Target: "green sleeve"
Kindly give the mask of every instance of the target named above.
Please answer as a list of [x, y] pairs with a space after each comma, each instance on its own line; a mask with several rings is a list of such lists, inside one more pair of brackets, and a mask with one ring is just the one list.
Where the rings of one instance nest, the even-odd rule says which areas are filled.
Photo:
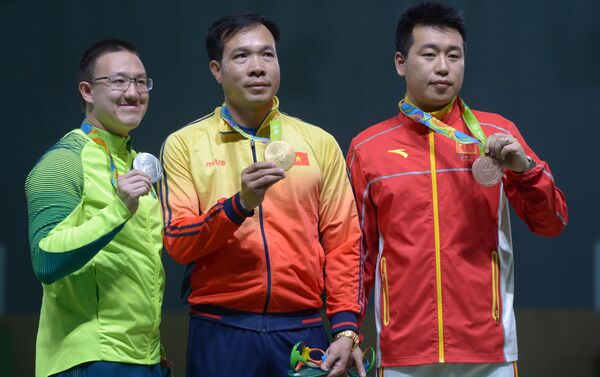
[[26, 179], [25, 186], [28, 207], [29, 225], [29, 235], [33, 268], [36, 276], [42, 283], [50, 284], [78, 270], [93, 258], [119, 232], [131, 215], [122, 201], [115, 194], [115, 200], [102, 209], [88, 220], [83, 221], [83, 203], [84, 179], [81, 153], [88, 140], [82, 135], [73, 132], [68, 134], [43, 155]]

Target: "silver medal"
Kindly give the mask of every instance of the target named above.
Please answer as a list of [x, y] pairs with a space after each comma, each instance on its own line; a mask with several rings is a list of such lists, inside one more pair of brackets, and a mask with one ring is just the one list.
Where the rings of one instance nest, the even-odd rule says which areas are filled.
[[137, 155], [133, 162], [133, 168], [145, 172], [150, 178], [152, 183], [156, 183], [162, 177], [163, 171], [161, 164], [158, 158], [153, 155], [149, 153], [142, 152]]

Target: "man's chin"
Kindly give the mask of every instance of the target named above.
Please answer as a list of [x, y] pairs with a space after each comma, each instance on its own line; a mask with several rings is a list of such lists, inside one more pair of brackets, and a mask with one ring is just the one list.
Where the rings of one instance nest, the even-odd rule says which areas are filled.
[[130, 117], [124, 117], [120, 119], [120, 124], [121, 124], [123, 128], [133, 129], [138, 127], [140, 124], [142, 120], [142, 118], [138, 116], [134, 116]]

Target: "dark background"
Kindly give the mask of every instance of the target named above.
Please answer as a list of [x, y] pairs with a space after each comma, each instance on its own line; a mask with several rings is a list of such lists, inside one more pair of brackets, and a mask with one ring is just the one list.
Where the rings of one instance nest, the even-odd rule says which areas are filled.
[[[133, 133], [135, 150], [157, 153], [163, 140], [171, 132], [209, 112], [222, 101], [222, 91], [210, 74], [203, 42], [208, 28], [217, 17], [236, 10], [256, 10], [277, 21], [283, 34], [278, 49], [282, 78], [280, 93], [281, 110], [320, 126], [336, 137], [345, 153], [352, 137], [366, 127], [394, 115], [404, 92], [404, 82], [397, 76], [393, 64], [395, 23], [398, 16], [412, 2], [384, 0], [372, 1], [197, 1], [46, 1], [0, 0], [0, 111], [3, 131], [1, 160], [4, 177], [0, 241], [6, 253], [4, 271], [0, 270], [0, 296], [5, 315], [38, 313], [42, 289], [32, 274], [27, 233], [27, 217], [23, 186], [26, 175], [43, 152], [70, 129], [78, 127], [82, 119], [75, 77], [80, 54], [94, 41], [114, 36], [131, 42], [138, 46], [149, 75], [155, 80], [148, 112], [140, 128]], [[515, 122], [530, 146], [549, 163], [557, 183], [567, 197], [571, 223], [560, 237], [551, 239], [533, 236], [519, 218], [512, 218], [516, 266], [516, 307], [520, 309], [566, 310], [591, 310], [594, 306], [594, 243], [599, 237], [599, 163], [595, 150], [599, 138], [597, 109], [600, 104], [600, 26], [597, 18], [600, 2], [589, 0], [511, 0], [507, 1], [450, 1], [465, 10], [468, 37], [465, 81], [461, 95], [472, 108], [500, 113]], [[165, 256], [166, 277], [165, 311], [184, 311], [178, 300], [181, 267]]]
[[[283, 36], [278, 49], [282, 75], [281, 110], [318, 125], [335, 135], [345, 153], [352, 137], [366, 127], [394, 115], [404, 92], [404, 82], [397, 76], [393, 64], [395, 23], [399, 14], [412, 2], [384, 0], [363, 1], [269, 0], [216, 2], [198, 1], [148, 1], [0, 0], [0, 110], [3, 134], [0, 160], [3, 174], [0, 237], [0, 366], [0, 376], [27, 376], [33, 373], [35, 335], [42, 290], [32, 273], [27, 234], [27, 216], [23, 185], [27, 174], [44, 151], [72, 128], [78, 127], [82, 119], [76, 80], [77, 63], [84, 50], [99, 39], [114, 37], [129, 40], [139, 47], [148, 73], [155, 81], [148, 112], [140, 128], [133, 133], [135, 150], [158, 154], [162, 141], [171, 132], [209, 112], [223, 100], [221, 89], [210, 75], [204, 45], [206, 30], [217, 17], [236, 10], [257, 10], [278, 22]], [[548, 163], [569, 204], [570, 224], [561, 236], [551, 239], [533, 236], [519, 219], [513, 217], [517, 319], [523, 376], [600, 376], [600, 311], [600, 299], [594, 304], [594, 278], [600, 287], [600, 259], [594, 260], [594, 243], [600, 239], [599, 162], [595, 150], [600, 136], [597, 111], [600, 104], [600, 2], [593, 0], [545, 0], [451, 1], [466, 11], [468, 39], [463, 97], [472, 108], [500, 113], [515, 122], [531, 147]], [[162, 331], [164, 342], [182, 373], [185, 352], [186, 322], [185, 307], [178, 300], [182, 268], [164, 255], [167, 280]]]

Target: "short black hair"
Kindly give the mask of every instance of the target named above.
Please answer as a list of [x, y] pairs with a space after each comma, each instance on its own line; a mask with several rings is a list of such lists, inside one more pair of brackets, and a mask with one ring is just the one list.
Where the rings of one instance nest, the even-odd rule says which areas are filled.
[[272, 35], [276, 43], [279, 43], [280, 32], [278, 27], [273, 21], [269, 20], [262, 15], [254, 12], [238, 12], [220, 18], [213, 23], [209, 30], [206, 38], [205, 45], [209, 59], [221, 62], [225, 43], [228, 39], [234, 36], [240, 30], [253, 26], [262, 24], [267, 28]]
[[117, 39], [106, 39], [95, 43], [85, 51], [79, 63], [78, 78], [78, 82], [92, 80], [96, 61], [102, 56], [109, 53], [123, 51], [127, 51], [139, 56], [139, 53], [134, 45], [125, 41]]
[[466, 46], [466, 36], [465, 21], [461, 10], [439, 2], [431, 1], [427, 1], [407, 8], [398, 20], [396, 31], [396, 50], [406, 56], [413, 42], [413, 29], [418, 26], [425, 26], [434, 27], [442, 29], [448, 28], [457, 30], [463, 38], [463, 42]]

